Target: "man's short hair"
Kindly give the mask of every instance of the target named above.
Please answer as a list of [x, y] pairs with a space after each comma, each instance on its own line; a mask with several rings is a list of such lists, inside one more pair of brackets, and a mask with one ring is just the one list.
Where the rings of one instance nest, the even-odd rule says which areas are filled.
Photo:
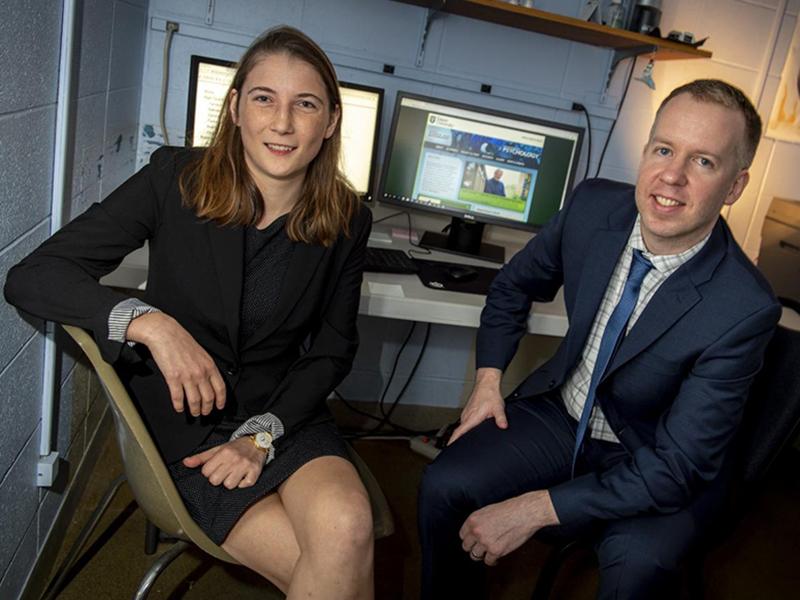
[[697, 101], [713, 103], [731, 109], [739, 111], [745, 119], [745, 128], [744, 145], [737, 145], [737, 150], [740, 168], [748, 168], [752, 162], [760, 140], [762, 129], [761, 119], [752, 103], [740, 89], [726, 82], [715, 79], [699, 79], [675, 88], [664, 100], [659, 107], [650, 134], [651, 138], [660, 114], [669, 101], [682, 94], [689, 94]]

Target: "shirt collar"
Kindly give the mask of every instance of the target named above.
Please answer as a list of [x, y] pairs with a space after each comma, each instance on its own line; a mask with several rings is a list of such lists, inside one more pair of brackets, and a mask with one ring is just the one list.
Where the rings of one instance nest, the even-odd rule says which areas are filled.
[[632, 249], [639, 249], [643, 254], [653, 265], [656, 270], [665, 275], [669, 275], [697, 254], [702, 249], [709, 239], [712, 233], [710, 233], [697, 243], [688, 249], [680, 253], [671, 255], [655, 255], [649, 252], [646, 247], [641, 232], [641, 216], [637, 214], [637, 217], [632, 231], [628, 241], [628, 246]]

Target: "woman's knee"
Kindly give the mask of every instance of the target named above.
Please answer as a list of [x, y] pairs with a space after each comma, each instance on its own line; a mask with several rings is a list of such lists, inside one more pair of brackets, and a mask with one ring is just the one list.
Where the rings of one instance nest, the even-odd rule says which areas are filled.
[[305, 541], [307, 546], [306, 550], [313, 552], [328, 552], [339, 556], [355, 554], [371, 553], [374, 538], [372, 513], [369, 498], [364, 489], [347, 489], [321, 491], [317, 499], [309, 508], [308, 523], [308, 534]]
[[346, 493], [338, 496], [334, 504], [336, 514], [332, 522], [332, 530], [346, 540], [350, 540], [351, 544], [358, 548], [372, 546], [374, 539], [372, 511], [370, 502], [367, 493], [359, 490]]

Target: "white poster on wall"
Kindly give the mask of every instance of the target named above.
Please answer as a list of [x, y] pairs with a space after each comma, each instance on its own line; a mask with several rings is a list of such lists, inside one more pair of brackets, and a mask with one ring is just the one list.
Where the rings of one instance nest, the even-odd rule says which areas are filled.
[[783, 70], [780, 83], [768, 125], [766, 135], [771, 138], [800, 144], [800, 19], [798, 19], [787, 58]]

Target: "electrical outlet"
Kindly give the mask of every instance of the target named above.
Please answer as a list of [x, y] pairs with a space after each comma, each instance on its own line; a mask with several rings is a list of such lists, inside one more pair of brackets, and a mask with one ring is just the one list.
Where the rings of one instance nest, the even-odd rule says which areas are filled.
[[57, 477], [60, 463], [58, 452], [51, 452], [49, 455], [40, 457], [37, 466], [37, 479], [36, 483], [38, 487], [51, 487], [54, 483]]

